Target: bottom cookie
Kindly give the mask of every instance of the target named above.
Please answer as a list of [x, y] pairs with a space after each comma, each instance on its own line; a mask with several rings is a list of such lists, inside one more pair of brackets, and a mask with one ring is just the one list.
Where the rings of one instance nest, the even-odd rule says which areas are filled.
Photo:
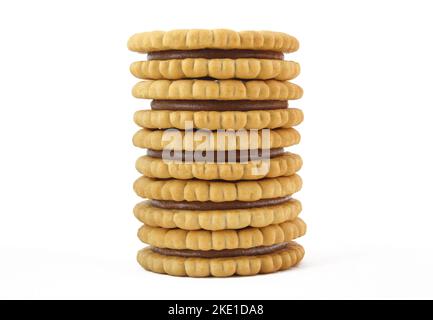
[[[256, 255], [244, 255], [222, 258], [218, 257], [214, 258], [188, 257], [162, 254], [155, 251], [150, 246], [139, 251], [137, 256], [137, 260], [142, 267], [149, 271], [176, 276], [203, 277], [215, 276], [213, 277], [246, 276], [275, 272], [288, 269], [301, 261], [304, 256], [304, 251], [303, 247], [295, 242], [291, 241], [282, 246], [278, 247], [277, 251], [269, 253]], [[263, 250], [265, 252], [270, 250]]]

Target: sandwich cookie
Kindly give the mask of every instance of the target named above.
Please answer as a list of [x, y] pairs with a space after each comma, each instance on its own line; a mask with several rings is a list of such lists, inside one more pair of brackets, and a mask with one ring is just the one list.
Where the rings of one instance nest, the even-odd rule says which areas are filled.
[[179, 251], [170, 251], [153, 247], [146, 248], [139, 251], [137, 257], [138, 263], [145, 269], [154, 272], [175, 276], [206, 277], [212, 276], [217, 277], [227, 277], [236, 275], [245, 276], [268, 273], [286, 270], [298, 264], [304, 258], [304, 250], [302, 246], [292, 241], [265, 248], [255, 248], [232, 251], [224, 250], [223, 254], [228, 254], [230, 257], [210, 257], [209, 254], [204, 257], [189, 257], [184, 255], [179, 255]]
[[170, 201], [150, 200], [139, 203], [134, 207], [134, 214], [137, 219], [148, 226], [170, 229], [177, 228], [187, 230], [209, 230], [213, 231], [231, 229], [240, 229], [248, 227], [255, 227], [259, 228], [274, 224], [279, 224], [286, 221], [291, 221], [297, 218], [302, 209], [301, 202], [288, 196], [279, 198], [257, 200], [259, 201], [245, 202], [236, 201], [219, 203], [207, 202], [178, 202]]

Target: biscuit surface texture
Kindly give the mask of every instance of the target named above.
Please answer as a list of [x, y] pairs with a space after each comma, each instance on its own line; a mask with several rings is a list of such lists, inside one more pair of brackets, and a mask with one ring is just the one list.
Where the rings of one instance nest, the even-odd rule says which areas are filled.
[[154, 272], [175, 276], [206, 277], [212, 276], [217, 277], [227, 277], [235, 275], [244, 276], [268, 273], [289, 269], [299, 263], [304, 258], [304, 251], [303, 247], [295, 242], [291, 241], [289, 246], [285, 249], [271, 254], [252, 256], [243, 256], [228, 258], [188, 258], [162, 255], [154, 252], [149, 248], [142, 249], [138, 253], [137, 260], [144, 269]]
[[303, 120], [303, 113], [300, 109], [292, 108], [287, 109], [273, 110], [237, 111], [184, 111], [162, 110], [143, 110], [137, 111], [134, 115], [134, 122], [141, 127], [151, 129], [164, 129], [169, 128], [186, 129], [187, 126], [194, 128], [214, 130], [221, 129], [231, 129], [235, 130], [242, 129], [264, 129], [289, 128], [300, 124]]
[[170, 50], [190, 50], [211, 48], [220, 49], [240, 49], [267, 50], [283, 52], [295, 52], [299, 47], [299, 43], [296, 38], [285, 33], [268, 31], [244, 31], [238, 32], [226, 29], [215, 29], [211, 30], [197, 29], [184, 30], [158, 31], [137, 33], [130, 37], [128, 41], [128, 48], [133, 51], [140, 52], [148, 52]]
[[300, 74], [299, 64], [293, 61], [276, 60], [266, 59], [214, 59], [195, 58], [191, 59], [155, 60], [147, 61], [138, 61], [131, 64], [130, 69], [131, 73], [136, 77], [142, 79], [162, 79], [175, 80], [193, 78], [236, 79], [252, 79], [267, 80], [272, 79], [285, 81], [293, 79]]
[[269, 225], [265, 227], [257, 228], [250, 227], [238, 230], [220, 230], [216, 231], [202, 230], [194, 230], [192, 231], [180, 229], [168, 229], [144, 225], [139, 229], [138, 234], [139, 239], [143, 242], [160, 248], [200, 250], [219, 250], [245, 248], [250, 248], [262, 246], [268, 246], [293, 240], [305, 234], [306, 230], [306, 225], [299, 217], [292, 221], [288, 221], [278, 224]]
[[194, 133], [185, 131], [173, 130], [156, 130], [142, 129], [136, 132], [133, 138], [133, 144], [137, 147], [158, 150], [185, 150], [189, 151], [206, 150], [214, 150], [218, 151], [256, 149], [281, 148], [291, 146], [299, 143], [301, 138], [299, 133], [296, 129], [290, 128], [279, 128], [268, 132], [258, 131], [227, 131], [221, 134], [214, 131], [210, 132], [206, 130], [202, 130]]
[[133, 96], [137, 98], [150, 99], [160, 99], [171, 100], [175, 99], [208, 100], [290, 100], [302, 98], [303, 92], [302, 88], [295, 84], [287, 81], [269, 80], [252, 80], [248, 81], [234, 80], [194, 80], [188, 79], [186, 80], [147, 80], [139, 82], [133, 87], [132, 92]]
[[253, 181], [242, 181], [230, 182], [216, 181], [194, 180], [179, 180], [171, 179], [163, 180], [148, 178], [143, 176], [137, 179], [134, 183], [134, 190], [140, 197], [158, 200], [183, 201], [210, 201], [215, 202], [238, 201], [256, 201], [262, 199], [267, 199], [283, 197], [293, 194], [301, 189], [302, 185], [302, 181], [299, 175], [295, 174], [287, 177], [270, 178]]
[[301, 169], [302, 163], [302, 159], [298, 155], [291, 153], [287, 153], [281, 156], [269, 159], [248, 161], [243, 163], [229, 162], [225, 163], [207, 162], [183, 162], [175, 160], [171, 161], [145, 156], [140, 157], [136, 162], [136, 169], [146, 177], [163, 179], [172, 178], [179, 179], [224, 180], [230, 181], [241, 180], [257, 180], [265, 177], [270, 178], [282, 176], [289, 176]]
[[137, 219], [147, 225], [153, 227], [159, 227], [169, 229], [177, 228], [187, 230], [197, 230], [201, 229], [214, 231], [218, 230], [235, 229], [240, 229], [248, 227], [261, 227], [293, 220], [298, 216], [302, 209], [301, 202], [295, 199], [291, 199], [285, 203], [276, 205], [245, 209], [217, 210], [187, 210], [165, 209], [154, 207], [147, 201], [139, 202], [134, 208], [134, 214]]

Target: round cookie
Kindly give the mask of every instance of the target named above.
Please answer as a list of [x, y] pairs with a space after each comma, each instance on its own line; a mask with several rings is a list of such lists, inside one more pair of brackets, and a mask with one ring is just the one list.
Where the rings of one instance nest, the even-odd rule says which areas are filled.
[[286, 248], [269, 254], [250, 256], [242, 256], [226, 258], [188, 258], [176, 256], [169, 256], [153, 252], [150, 247], [138, 251], [137, 260], [142, 267], [149, 271], [176, 276], [203, 277], [213, 276], [216, 277], [227, 277], [235, 275], [243, 276], [254, 275], [261, 273], [269, 273], [287, 269], [299, 263], [304, 258], [304, 251], [303, 247], [295, 242], [289, 241]]
[[173, 160], [165, 160], [148, 156], [143, 156], [137, 159], [136, 164], [137, 170], [145, 176], [152, 178], [166, 179], [170, 178], [181, 179], [224, 180], [230, 181], [241, 180], [255, 180], [267, 177], [268, 178], [283, 176], [290, 176], [302, 168], [302, 160], [300, 156], [292, 153], [285, 153], [284, 155], [264, 160], [256, 160], [245, 162], [226, 162], [222, 163], [214, 162], [186, 162]]
[[[254, 132], [245, 130], [241, 131], [227, 131], [223, 133], [219, 133], [214, 131], [204, 130], [197, 132], [191, 132], [181, 131], [177, 129], [169, 130], [156, 130], [142, 129], [136, 132], [133, 138], [133, 144], [137, 147], [158, 150], [187, 150], [191, 151], [204, 150], [216, 150], [220, 151], [252, 149], [282, 148], [294, 145], [299, 143], [301, 137], [297, 130], [290, 128], [280, 128], [269, 131], [269, 135], [261, 130]], [[252, 142], [257, 139], [256, 143], [253, 147]], [[262, 136], [266, 139], [264, 144], [263, 141]]]
[[175, 99], [220, 100], [290, 100], [302, 98], [303, 89], [297, 85], [287, 81], [267, 80], [252, 80], [248, 81], [234, 80], [195, 80], [189, 79], [187, 80], [150, 80], [138, 82], [132, 89], [132, 95], [137, 98], [150, 99], [164, 99], [168, 100]]
[[137, 61], [131, 64], [130, 69], [131, 73], [136, 77], [142, 79], [162, 79], [175, 80], [193, 78], [235, 79], [250, 79], [267, 80], [272, 79], [284, 81], [293, 79], [300, 74], [300, 68], [299, 64], [293, 61], [276, 60], [268, 59], [215, 59], [191, 58], [189, 59], [155, 60], [145, 61]]
[[187, 230], [200, 230], [198, 229], [217, 231], [215, 230], [236, 229], [240, 229], [248, 227], [261, 227], [293, 220], [298, 216], [302, 209], [300, 201], [294, 199], [290, 199], [286, 202], [275, 205], [244, 209], [214, 210], [186, 210], [158, 208], [151, 205], [150, 201], [144, 201], [137, 204], [134, 208], [134, 215], [140, 221], [149, 226], [171, 229], [176, 228]]
[[137, 179], [134, 183], [134, 190], [139, 197], [158, 200], [181, 201], [209, 201], [216, 202], [239, 201], [256, 201], [262, 199], [267, 199], [283, 197], [293, 194], [301, 189], [303, 183], [299, 175], [295, 174], [287, 177], [270, 178], [253, 181], [242, 181], [230, 182], [216, 181], [194, 180], [177, 180], [173, 179], [161, 180], [149, 178], [143, 176]]
[[209, 48], [224, 49], [241, 49], [268, 50], [282, 52], [295, 52], [299, 47], [299, 43], [296, 38], [287, 34], [279, 32], [263, 31], [244, 31], [238, 32], [226, 29], [216, 29], [212, 30], [196, 29], [184, 30], [158, 31], [137, 33], [130, 37], [128, 41], [128, 48], [133, 51], [140, 52], [149, 52], [171, 50], [193, 50]]
[[141, 127], [151, 129], [163, 129], [170, 128], [185, 129], [187, 121], [192, 124], [193, 128], [214, 130], [221, 129], [231, 129], [235, 130], [244, 129], [263, 129], [288, 128], [300, 124], [303, 120], [303, 113], [300, 109], [290, 108], [291, 109], [240, 111], [184, 111], [162, 110], [143, 110], [137, 111], [134, 115], [134, 122]]
[[261, 246], [268, 246], [293, 240], [305, 234], [306, 230], [306, 226], [302, 219], [298, 218], [292, 221], [288, 221], [278, 224], [269, 225], [265, 227], [257, 228], [252, 227], [236, 230], [219, 230], [217, 231], [199, 230], [168, 229], [144, 225], [139, 229], [138, 234], [139, 239], [143, 242], [159, 248], [199, 250], [219, 250], [260, 247]]

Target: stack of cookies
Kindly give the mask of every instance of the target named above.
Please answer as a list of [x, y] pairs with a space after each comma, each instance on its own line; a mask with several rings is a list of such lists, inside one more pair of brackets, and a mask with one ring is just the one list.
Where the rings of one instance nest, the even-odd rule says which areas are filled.
[[291, 196], [302, 188], [302, 180], [296, 173], [302, 167], [302, 159], [298, 155], [288, 152], [284, 148], [300, 143], [300, 134], [293, 128], [304, 120], [302, 110], [288, 107], [288, 101], [302, 97], [302, 88], [288, 81], [299, 75], [299, 66], [296, 62], [284, 60], [284, 53], [296, 51], [299, 45], [295, 38], [284, 33], [264, 31], [198, 30], [174, 30], [167, 32], [148, 32], [135, 34], [128, 41], [129, 50], [147, 54], [147, 60], [131, 63], [131, 73], [143, 80], [135, 85], [132, 92], [135, 98], [151, 99], [151, 109], [136, 111], [133, 121], [142, 128], [133, 136], [134, 146], [147, 149], [147, 153], [136, 161], [136, 168], [143, 175], [134, 182], [134, 189], [138, 196], [149, 199], [136, 205], [133, 213], [143, 224], [138, 233], [140, 240], [151, 245], [139, 251], [137, 261], [147, 270], [171, 275], [198, 277], [213, 276], [252, 275], [288, 269], [301, 261], [304, 255], [303, 247], [292, 240], [305, 234], [306, 224], [298, 217], [302, 204]]

